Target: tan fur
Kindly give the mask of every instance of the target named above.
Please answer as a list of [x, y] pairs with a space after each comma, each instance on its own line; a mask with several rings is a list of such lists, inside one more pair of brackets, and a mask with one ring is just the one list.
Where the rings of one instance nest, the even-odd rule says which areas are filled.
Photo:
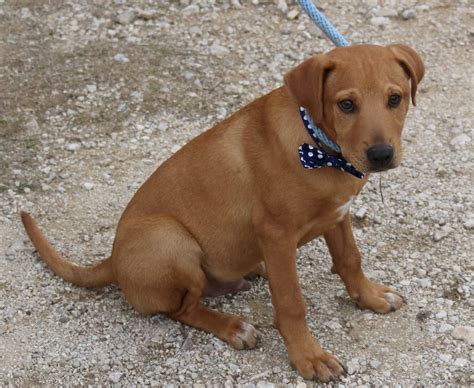
[[[367, 45], [336, 49], [327, 54], [315, 56], [287, 73], [284, 86], [260, 98], [190, 142], [157, 169], [134, 196], [121, 217], [110, 258], [95, 268], [81, 268], [68, 263], [51, 247], [28, 214], [22, 212], [22, 219], [29, 236], [39, 253], [56, 274], [78, 285], [92, 288], [114, 282], [121, 288], [130, 304], [143, 314], [166, 313], [172, 318], [213, 333], [237, 348], [254, 347], [259, 333], [242, 318], [209, 310], [198, 302], [206, 289], [215, 294], [219, 287], [226, 284], [242, 288], [241, 278], [251, 274], [268, 274], [276, 323], [284, 339], [291, 362], [303, 377], [328, 381], [344, 372], [339, 361], [321, 348], [311, 335], [305, 320], [305, 307], [296, 272], [296, 248], [323, 234], [333, 258], [333, 271], [341, 276], [350, 295], [359, 306], [383, 313], [399, 308], [403, 302], [396, 292], [365, 278], [360, 266], [360, 255], [353, 238], [348, 210], [350, 200], [360, 192], [368, 177], [361, 180], [332, 168], [309, 170], [301, 166], [297, 152], [299, 144], [312, 142], [299, 117], [298, 104], [304, 105], [327, 135], [341, 146], [343, 155], [361, 171], [371, 172], [365, 152], [370, 145], [385, 143], [394, 147], [395, 154], [391, 169], [401, 161], [401, 134], [410, 96], [414, 99], [416, 86], [423, 76], [423, 62], [413, 50], [403, 45], [384, 47]], [[355, 114], [345, 114], [336, 106], [339, 99], [351, 97], [359, 107]], [[387, 107], [387, 98], [395, 90], [404, 98], [397, 109]]]

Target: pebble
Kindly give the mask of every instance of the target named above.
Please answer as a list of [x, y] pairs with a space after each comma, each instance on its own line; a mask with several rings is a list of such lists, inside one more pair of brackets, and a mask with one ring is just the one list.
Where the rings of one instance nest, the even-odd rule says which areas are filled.
[[296, 9], [292, 9], [294, 10], [290, 10], [287, 14], [287, 18], [290, 20], [296, 19], [298, 17], [299, 13], [300, 12]]
[[465, 228], [469, 230], [474, 228], [474, 218], [470, 218], [463, 222], [464, 229]]
[[468, 326], [456, 326], [451, 333], [454, 338], [463, 340], [469, 344], [470, 345], [474, 345], [474, 327]]
[[89, 182], [85, 182], [84, 184], [83, 182], [83, 187], [87, 190], [89, 191], [93, 189], [94, 185], [94, 184]]
[[215, 44], [210, 47], [210, 53], [219, 57], [221, 57], [230, 53], [230, 51], [229, 49], [225, 47], [220, 45]]
[[354, 359], [354, 360], [349, 361], [346, 366], [347, 366], [347, 372], [349, 375], [353, 375], [354, 374], [359, 370], [359, 366], [358, 361]]
[[127, 25], [133, 22], [137, 16], [135, 12], [131, 10], [127, 10], [122, 12], [117, 15], [116, 20], [119, 24], [126, 25]]
[[400, 14], [400, 15], [403, 20], [407, 20], [414, 19], [416, 16], [416, 11], [412, 9], [404, 9]]
[[365, 217], [367, 212], [367, 208], [365, 206], [361, 206], [355, 213], [355, 217], [360, 220], [363, 220]]
[[378, 369], [381, 365], [381, 362], [378, 360], [374, 359], [369, 362], [370, 367], [374, 369]]
[[458, 145], [459, 146], [463, 146], [468, 144], [471, 142], [471, 138], [468, 135], [464, 134], [460, 134], [452, 139], [450, 143], [450, 144], [454, 146]]
[[373, 25], [380, 27], [383, 27], [389, 24], [390, 21], [389, 18], [381, 16], [372, 17], [369, 22]]
[[117, 62], [128, 63], [129, 61], [129, 60], [124, 54], [120, 53], [119, 53], [114, 56], [114, 60], [119, 61]]
[[449, 362], [452, 358], [453, 357], [449, 354], [440, 354], [438, 358], [444, 362]]
[[88, 84], [87, 86], [86, 84], [86, 89], [88, 93], [95, 93], [97, 90], [97, 86], [94, 84]]
[[5, 252], [5, 257], [9, 259], [11, 259], [15, 258], [16, 254], [17, 254], [25, 249], [25, 244], [23, 238], [18, 238], [12, 242]]
[[440, 326], [439, 331], [440, 333], [451, 332], [454, 328], [453, 326], [447, 323], [442, 323]]
[[69, 152], [70, 151], [74, 152], [80, 149], [81, 148], [81, 144], [79, 143], [71, 143], [66, 146], [66, 148]]
[[444, 225], [439, 229], [434, 232], [433, 239], [436, 242], [438, 242], [447, 237], [453, 230], [449, 225]]
[[461, 358], [457, 358], [454, 362], [454, 364], [455, 366], [464, 367], [468, 365], [469, 361], [467, 359]]
[[109, 379], [114, 383], [118, 383], [121, 379], [123, 375], [123, 373], [119, 372], [111, 372], [109, 375]]
[[182, 13], [185, 15], [189, 15], [194, 14], [199, 12], [199, 6], [195, 4], [190, 4], [192, 5], [189, 5], [183, 9], [182, 8]]

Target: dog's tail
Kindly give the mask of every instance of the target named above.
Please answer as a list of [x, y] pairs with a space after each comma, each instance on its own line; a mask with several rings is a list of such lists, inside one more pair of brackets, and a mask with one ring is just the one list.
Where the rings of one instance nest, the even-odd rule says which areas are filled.
[[96, 266], [92, 267], [81, 267], [67, 261], [59, 252], [54, 249], [40, 230], [37, 224], [30, 214], [22, 211], [21, 214], [21, 220], [30, 239], [41, 257], [55, 274], [67, 281], [79, 286], [90, 288], [95, 287], [102, 287], [110, 284], [115, 283], [114, 278], [115, 278], [111, 264], [110, 257]]

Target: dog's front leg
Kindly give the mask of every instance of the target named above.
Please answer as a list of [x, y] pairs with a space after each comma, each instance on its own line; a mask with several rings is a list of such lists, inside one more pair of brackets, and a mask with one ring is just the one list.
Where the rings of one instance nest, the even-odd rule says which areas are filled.
[[349, 212], [341, 222], [328, 232], [323, 235], [327, 244], [333, 260], [332, 272], [338, 274], [342, 279], [350, 296], [357, 304], [361, 309], [370, 309], [379, 313], [387, 313], [399, 309], [403, 303], [403, 298], [395, 291], [385, 286], [369, 280], [364, 274], [361, 268], [361, 255], [356, 245], [352, 231], [350, 215]]
[[306, 309], [298, 281], [296, 266], [296, 243], [287, 240], [288, 234], [281, 232], [275, 232], [266, 235], [261, 241], [261, 245], [263, 252], [270, 286], [275, 317], [275, 324], [284, 339], [291, 363], [305, 379], [319, 378], [320, 381], [325, 382], [337, 377], [343, 373], [343, 368], [335, 357], [324, 351], [312, 336], [305, 319]]

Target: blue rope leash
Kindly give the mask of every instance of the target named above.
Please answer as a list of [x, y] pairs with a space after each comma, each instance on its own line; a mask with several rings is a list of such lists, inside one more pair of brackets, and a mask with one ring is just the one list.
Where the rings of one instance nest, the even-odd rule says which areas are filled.
[[[336, 29], [316, 7], [311, 0], [299, 0], [300, 5], [311, 19], [326, 35], [336, 46], [349, 46], [349, 43]], [[313, 123], [309, 113], [305, 111], [306, 115], [309, 119], [314, 135], [339, 154], [341, 151], [340, 147], [329, 139], [324, 132]]]
[[316, 7], [311, 0], [299, 0], [300, 5], [305, 11], [313, 22], [317, 25], [336, 46], [349, 46], [349, 43], [336, 29]]

